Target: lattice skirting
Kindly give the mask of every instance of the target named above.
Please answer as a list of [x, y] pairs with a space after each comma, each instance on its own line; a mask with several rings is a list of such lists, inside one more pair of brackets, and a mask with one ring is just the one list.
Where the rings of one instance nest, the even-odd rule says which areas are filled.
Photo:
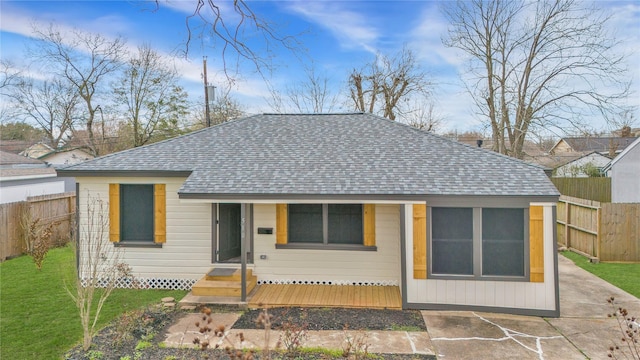
[[275, 280], [258, 280], [258, 285], [267, 284], [285, 284], [308, 285], [345, 285], [368, 286], [398, 286], [398, 281], [388, 280], [378, 281], [380, 280], [362, 281], [336, 280], [302, 280], [280, 279]]
[[[183, 279], [151, 278], [138, 278], [134, 279], [128, 278], [121, 278], [116, 281], [115, 287], [121, 288], [153, 289], [183, 290], [190, 290], [197, 280], [193, 279]], [[107, 284], [108, 280], [100, 280], [97, 284], [98, 287], [103, 287]], [[86, 286], [88, 282], [86, 278], [82, 278], [82, 285]]]

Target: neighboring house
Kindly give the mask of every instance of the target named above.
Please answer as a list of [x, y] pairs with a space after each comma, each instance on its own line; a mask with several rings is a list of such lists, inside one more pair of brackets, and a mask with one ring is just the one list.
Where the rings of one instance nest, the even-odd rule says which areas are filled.
[[15, 154], [19, 154], [34, 143], [23, 140], [2, 140], [0, 143], [0, 150], [5, 152]]
[[58, 170], [59, 176], [76, 176], [80, 223], [86, 223], [88, 198], [109, 200], [109, 227], [103, 235], [124, 251], [123, 257], [143, 287], [189, 288], [213, 268], [251, 269], [259, 284], [316, 284], [378, 286], [397, 286], [401, 293], [403, 308], [430, 309], [468, 309], [548, 316], [559, 316], [559, 303], [556, 240], [556, 204], [559, 194], [542, 168], [486, 150], [461, 144], [399, 123], [368, 114], [285, 115], [263, 114], [236, 120], [165, 141], [108, 155]]
[[21, 155], [27, 156], [36, 159], [41, 160], [50, 164], [59, 165], [68, 165], [75, 164], [95, 158], [94, 156], [81, 148], [71, 148], [55, 149], [44, 143], [41, 142], [36, 144], [21, 152]]
[[24, 201], [30, 196], [45, 195], [65, 192], [65, 185], [66, 179], [57, 177], [55, 169], [41, 161], [23, 156], [2, 151], [0, 151], [0, 203], [6, 203]]
[[640, 138], [638, 138], [614, 159], [610, 163], [605, 170], [611, 178], [611, 201], [614, 203], [640, 203]]
[[558, 155], [575, 152], [580, 153], [585, 153], [598, 152], [602, 154], [608, 154], [612, 156], [623, 151], [627, 146], [634, 142], [637, 138], [635, 137], [566, 137], [561, 139], [550, 149], [549, 153], [553, 155]]
[[582, 155], [565, 163], [554, 169], [554, 177], [585, 177], [594, 176], [594, 173], [604, 176], [604, 168], [611, 162], [610, 158], [595, 151]]

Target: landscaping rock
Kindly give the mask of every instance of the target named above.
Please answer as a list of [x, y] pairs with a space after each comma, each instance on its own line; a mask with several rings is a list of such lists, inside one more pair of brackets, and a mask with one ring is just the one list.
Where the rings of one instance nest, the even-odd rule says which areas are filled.
[[165, 303], [175, 302], [175, 299], [172, 297], [166, 297], [161, 299], [162, 302]]

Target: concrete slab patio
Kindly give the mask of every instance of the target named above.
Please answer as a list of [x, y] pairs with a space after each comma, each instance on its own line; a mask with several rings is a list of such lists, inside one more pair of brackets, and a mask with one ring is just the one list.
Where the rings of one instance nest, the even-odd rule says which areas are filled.
[[[640, 299], [633, 296], [583, 270], [559, 254], [559, 267], [561, 314], [560, 318], [548, 318], [462, 311], [421, 311], [427, 327], [427, 332], [385, 331], [366, 331], [366, 342], [371, 353], [422, 354], [433, 355], [440, 359], [548, 359], [607, 359], [607, 350], [613, 340], [620, 338], [616, 320], [606, 317], [612, 310], [605, 300], [611, 296], [615, 297], [618, 305], [628, 309], [631, 314], [640, 316]], [[332, 349], [343, 349], [346, 337], [355, 338], [364, 334], [356, 331], [309, 331], [304, 346]], [[201, 314], [187, 314], [170, 328], [165, 342], [166, 346], [181, 346], [190, 345], [197, 332], [195, 325]], [[227, 333], [226, 340], [216, 339], [212, 343], [219, 342], [223, 347], [227, 345], [249, 348], [264, 347], [264, 330], [231, 329]], [[240, 315], [239, 311], [212, 315], [214, 325], [223, 324], [228, 330]], [[275, 346], [280, 333], [274, 330], [270, 337], [271, 347]], [[244, 340], [241, 344], [239, 333], [243, 334]]]

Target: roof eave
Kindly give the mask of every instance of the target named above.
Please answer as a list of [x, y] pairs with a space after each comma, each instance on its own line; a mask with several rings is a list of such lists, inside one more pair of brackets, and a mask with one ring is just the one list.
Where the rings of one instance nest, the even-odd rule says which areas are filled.
[[559, 194], [539, 195], [534, 194], [530, 195], [479, 195], [457, 194], [302, 194], [298, 193], [294, 194], [264, 193], [208, 193], [178, 192], [179, 199], [184, 200], [201, 200], [220, 201], [275, 202], [282, 201], [286, 202], [305, 201], [343, 201], [348, 200], [366, 202], [385, 202], [389, 203], [412, 202], [428, 202], [441, 199], [456, 199], [456, 203], [464, 203], [465, 201], [492, 198], [492, 199], [527, 200], [531, 202], [557, 202], [559, 198]]
[[63, 169], [57, 169], [56, 171], [58, 176], [65, 177], [187, 177], [191, 175], [192, 171], [178, 170], [179, 171], [165, 170], [85, 170]]

